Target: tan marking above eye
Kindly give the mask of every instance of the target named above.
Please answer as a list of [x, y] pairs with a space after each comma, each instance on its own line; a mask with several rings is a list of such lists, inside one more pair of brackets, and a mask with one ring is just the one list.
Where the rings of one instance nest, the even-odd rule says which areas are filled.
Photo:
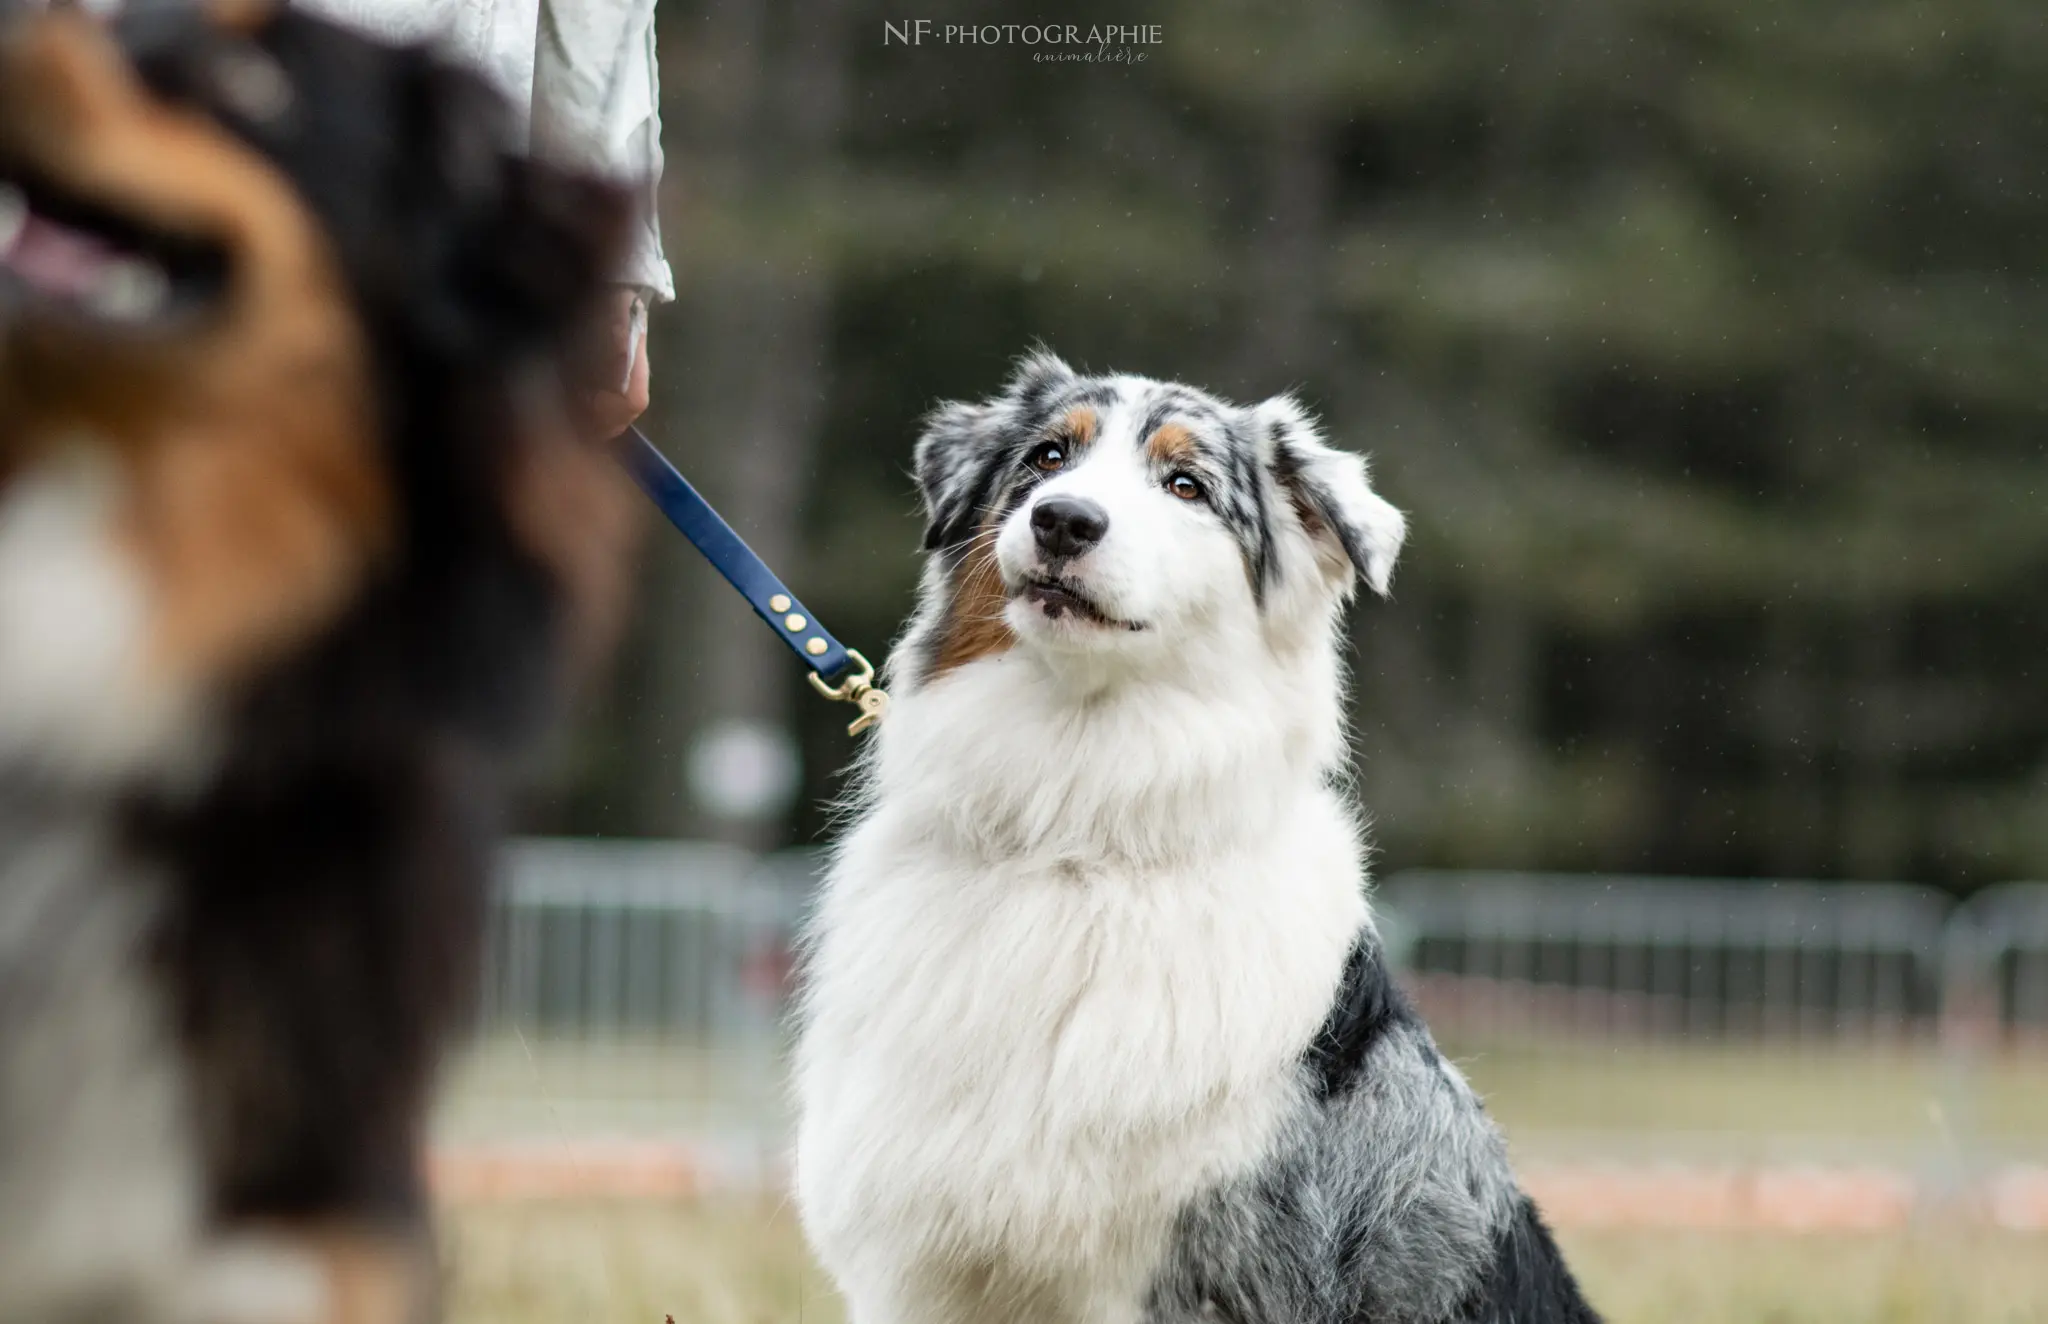
[[1167, 464], [1190, 462], [1196, 458], [1197, 446], [1193, 433], [1184, 425], [1179, 423], [1167, 423], [1159, 428], [1148, 438], [1146, 447], [1149, 457], [1156, 462]]
[[1094, 441], [1100, 420], [1094, 409], [1083, 406], [1077, 406], [1068, 410], [1058, 423], [1057, 432], [1076, 447], [1085, 447]]

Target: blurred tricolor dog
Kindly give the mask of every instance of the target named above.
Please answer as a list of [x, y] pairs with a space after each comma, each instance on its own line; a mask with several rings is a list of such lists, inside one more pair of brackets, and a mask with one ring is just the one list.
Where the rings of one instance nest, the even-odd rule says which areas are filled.
[[1363, 459], [1331, 448], [1290, 398], [1241, 408], [1189, 387], [1129, 376], [1085, 376], [1040, 353], [991, 401], [939, 408], [915, 451], [930, 520], [921, 606], [892, 660], [896, 703], [866, 767], [857, 824], [838, 850], [813, 927], [796, 1083], [801, 1112], [796, 1182], [805, 1226], [860, 1324], [1544, 1324], [1595, 1320], [1508, 1163], [1499, 1133], [1392, 981], [1367, 903], [1362, 827], [1343, 793], [1342, 620], [1357, 581], [1385, 594], [1406, 524], [1371, 488]]
[[19, 18], [0, 30], [0, 1322], [405, 1320], [433, 1308], [419, 1144], [437, 1057], [463, 1016], [474, 978], [484, 881], [506, 766], [535, 731], [616, 584], [630, 503], [606, 457], [574, 441], [562, 402], [569, 342], [610, 271], [631, 219], [623, 191], [527, 161], [512, 150], [514, 119], [482, 81], [423, 50], [382, 46], [284, 9], [225, 2], [136, 4], [111, 28], [71, 11]]

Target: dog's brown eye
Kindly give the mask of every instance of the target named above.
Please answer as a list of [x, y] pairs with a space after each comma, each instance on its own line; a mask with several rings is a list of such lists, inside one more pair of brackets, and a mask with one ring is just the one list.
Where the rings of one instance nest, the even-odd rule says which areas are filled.
[[1056, 472], [1064, 468], [1067, 462], [1067, 448], [1062, 442], [1047, 442], [1033, 450], [1027, 460], [1031, 466], [1043, 472]]
[[1184, 474], [1176, 474], [1166, 482], [1168, 490], [1175, 496], [1187, 501], [1203, 500], [1205, 492], [1201, 484], [1191, 476]]

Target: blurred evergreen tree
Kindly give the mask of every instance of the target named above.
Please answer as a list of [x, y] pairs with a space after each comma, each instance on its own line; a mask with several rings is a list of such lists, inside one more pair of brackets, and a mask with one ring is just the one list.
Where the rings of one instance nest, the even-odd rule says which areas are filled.
[[[1162, 24], [1165, 41], [1140, 65], [1036, 64], [1028, 48], [885, 44], [884, 21], [1038, 22], [1033, 5], [946, 0], [909, 15], [865, 3], [664, 5], [671, 241], [687, 293], [657, 328], [658, 434], [843, 636], [878, 652], [909, 608], [917, 528], [905, 465], [919, 414], [939, 397], [986, 393], [1034, 338], [1085, 364], [1189, 379], [1243, 399], [1297, 388], [1342, 441], [1374, 453], [1379, 486], [1416, 519], [1394, 602], [1357, 611], [1359, 784], [1388, 868], [1417, 863], [1923, 879], [1962, 889], [2048, 866], [2048, 368], [2048, 13], [2033, 1], [1572, 0], [1520, 7], [1461, 0], [1133, 3], [1098, 21]], [[815, 702], [718, 585], [661, 534], [641, 630], [543, 820], [554, 827], [635, 832], [698, 830], [673, 763], [694, 726], [735, 706], [802, 725], [809, 799], [788, 830], [809, 839], [850, 751], [837, 712]]]

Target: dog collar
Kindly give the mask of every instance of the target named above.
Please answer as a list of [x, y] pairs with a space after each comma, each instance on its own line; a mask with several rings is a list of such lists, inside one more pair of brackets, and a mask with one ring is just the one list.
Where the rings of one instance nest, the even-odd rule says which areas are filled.
[[618, 440], [619, 458], [639, 486], [808, 669], [810, 685], [827, 699], [855, 703], [861, 714], [848, 726], [849, 734], [857, 734], [878, 723], [887, 712], [887, 694], [874, 684], [874, 668], [862, 654], [839, 643], [641, 431], [631, 426]]

